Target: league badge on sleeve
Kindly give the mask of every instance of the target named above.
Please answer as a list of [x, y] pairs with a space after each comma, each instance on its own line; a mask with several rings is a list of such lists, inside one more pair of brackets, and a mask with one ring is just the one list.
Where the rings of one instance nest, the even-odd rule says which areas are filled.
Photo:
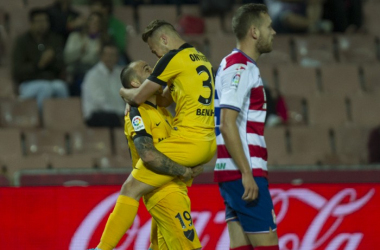
[[132, 125], [135, 131], [140, 131], [145, 129], [145, 128], [142, 118], [140, 116], [137, 116], [133, 117], [132, 121]]
[[239, 67], [238, 69], [237, 67], [237, 72], [233, 78], [232, 77], [231, 87], [235, 89], [237, 89], [240, 81], [241, 75], [242, 70], [246, 69], [243, 67]]

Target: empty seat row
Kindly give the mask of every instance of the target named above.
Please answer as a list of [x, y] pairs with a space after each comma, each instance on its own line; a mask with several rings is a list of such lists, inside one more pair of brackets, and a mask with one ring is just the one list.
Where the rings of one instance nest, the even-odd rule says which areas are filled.
[[346, 98], [332, 95], [323, 95], [319, 96], [308, 97], [294, 96], [284, 96], [287, 109], [288, 119], [288, 125], [306, 125], [338, 128], [345, 125], [371, 128], [379, 125], [380, 123], [378, 112], [380, 108], [380, 98], [377, 96], [359, 96], [350, 98]]
[[343, 164], [347, 165], [352, 164], [365, 164], [368, 160], [367, 143], [370, 130], [356, 127], [341, 127], [337, 129], [330, 129], [312, 126], [310, 127], [299, 127], [285, 128], [283, 127], [266, 129], [265, 134], [266, 142], [268, 150], [268, 164], [273, 165], [314, 165], [318, 164], [331, 165]]
[[313, 96], [319, 94], [325, 94], [334, 95], [338, 97], [345, 96], [354, 96], [360, 94], [380, 95], [380, 64], [378, 65], [370, 65], [359, 67], [352, 65], [326, 65], [319, 68], [309, 68], [291, 65], [291, 66], [284, 65], [275, 67], [269, 66], [259, 66], [260, 70], [261, 76], [268, 88], [275, 90], [285, 95]]
[[116, 167], [131, 167], [131, 161], [128, 144], [122, 129], [116, 129], [112, 131], [108, 129], [90, 129], [74, 130], [67, 134], [61, 131], [47, 130], [43, 129], [39, 130], [26, 130], [22, 131], [15, 129], [0, 129], [0, 164], [10, 177], [16, 171], [22, 169], [43, 169], [48, 167], [57, 168], [88, 168], [97, 167], [101, 168]]

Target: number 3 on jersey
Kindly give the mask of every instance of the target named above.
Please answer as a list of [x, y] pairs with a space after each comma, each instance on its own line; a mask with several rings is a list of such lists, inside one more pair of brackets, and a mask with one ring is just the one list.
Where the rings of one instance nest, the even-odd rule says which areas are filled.
[[202, 104], [208, 106], [212, 103], [212, 100], [214, 91], [212, 83], [212, 78], [215, 82], [214, 76], [211, 76], [210, 72], [206, 66], [202, 65], [196, 68], [198, 75], [200, 75], [204, 72], [207, 73], [208, 77], [208, 79], [204, 81], [203, 82], [203, 87], [211, 89], [210, 90], [210, 96], [207, 98], [202, 97], [204, 96], [199, 96], [198, 101]]

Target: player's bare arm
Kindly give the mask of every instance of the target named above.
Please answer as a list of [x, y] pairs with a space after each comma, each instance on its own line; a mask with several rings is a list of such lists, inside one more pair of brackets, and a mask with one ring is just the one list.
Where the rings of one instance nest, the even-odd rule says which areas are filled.
[[166, 87], [161, 95], [158, 95], [156, 101], [157, 101], [157, 105], [161, 107], [166, 107], [170, 106], [173, 102], [173, 100], [170, 92], [170, 88], [168, 87]]
[[119, 93], [124, 100], [132, 106], [138, 106], [144, 102], [161, 88], [161, 85], [147, 79], [143, 83], [139, 88], [135, 88], [131, 89], [121, 88], [119, 92]]
[[241, 198], [247, 201], [251, 201], [257, 198], [258, 194], [258, 188], [256, 183], [253, 177], [251, 168], [245, 155], [236, 122], [239, 112], [231, 109], [223, 108], [221, 110], [221, 117], [220, 130], [223, 137], [225, 141], [225, 144], [229, 153], [235, 162], [237, 166], [242, 174], [242, 181], [245, 191]]
[[148, 167], [152, 171], [161, 174], [173, 176], [179, 176], [182, 180], [186, 181], [192, 178], [193, 173], [191, 169], [178, 164], [170, 159], [160, 152], [155, 148], [153, 143], [153, 139], [147, 136], [142, 136], [135, 139], [134, 142], [137, 151], [141, 159], [144, 163], [146, 167]]

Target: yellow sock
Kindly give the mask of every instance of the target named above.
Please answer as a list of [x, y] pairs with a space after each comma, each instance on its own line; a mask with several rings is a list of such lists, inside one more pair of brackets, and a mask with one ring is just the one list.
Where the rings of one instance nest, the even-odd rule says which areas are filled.
[[102, 250], [110, 250], [114, 249], [122, 237], [131, 226], [132, 225], [138, 210], [139, 204], [135, 199], [123, 195], [119, 195], [115, 206], [113, 211], [110, 215], [107, 222], [103, 233], [101, 239], [101, 241], [97, 247]]

